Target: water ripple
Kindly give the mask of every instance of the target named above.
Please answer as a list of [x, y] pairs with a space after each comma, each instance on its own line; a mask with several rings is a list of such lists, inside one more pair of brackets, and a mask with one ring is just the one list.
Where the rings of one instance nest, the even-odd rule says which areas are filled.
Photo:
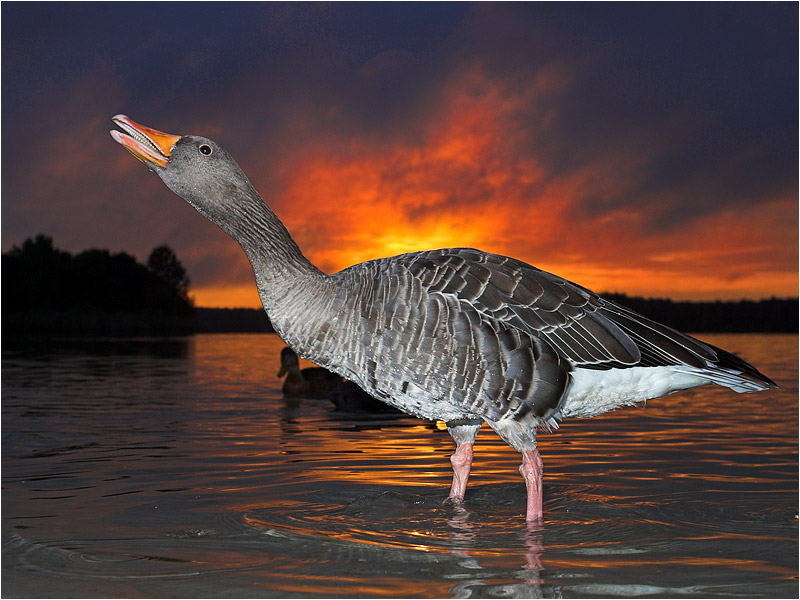
[[[525, 490], [517, 471], [519, 456], [485, 428], [478, 437], [473, 472], [463, 505], [443, 503], [449, 487], [452, 440], [434, 425], [412, 419], [337, 414], [326, 401], [283, 400], [276, 377], [282, 343], [274, 336], [197, 336], [162, 346], [158, 340], [80, 342], [19, 352], [3, 350], [3, 565], [6, 596], [47, 596], [57, 590], [66, 596], [152, 597], [197, 596], [487, 597], [634, 596], [760, 597], [797, 596], [797, 365], [790, 361], [773, 370], [783, 389], [759, 395], [770, 407], [745, 420], [726, 390], [701, 389], [647, 403], [647, 408], [565, 423], [558, 433], [540, 437], [545, 466], [544, 495], [545, 522], [537, 527], [524, 524]], [[770, 336], [763, 349], [783, 348], [770, 356], [745, 355], [759, 363], [796, 353], [797, 336]], [[749, 337], [710, 340], [726, 348]]]

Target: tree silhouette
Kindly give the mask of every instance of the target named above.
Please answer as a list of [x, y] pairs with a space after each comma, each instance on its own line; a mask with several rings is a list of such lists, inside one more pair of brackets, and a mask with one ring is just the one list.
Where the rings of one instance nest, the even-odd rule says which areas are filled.
[[188, 293], [190, 282], [185, 269], [171, 248], [165, 244], [154, 248], [151, 253], [147, 261], [148, 268], [172, 288], [173, 288], [180, 297], [188, 300]]
[[3, 280], [2, 293], [3, 312], [13, 312], [38, 307], [57, 308], [71, 301], [68, 290], [72, 259], [69, 253], [54, 248], [52, 238], [39, 234], [33, 239], [29, 238], [22, 243], [21, 247], [14, 246], [10, 251], [2, 256], [2, 276]]
[[[2, 256], [2, 300], [3, 324], [11, 326], [11, 330], [32, 331], [38, 328], [50, 331], [92, 329], [107, 332], [122, 330], [133, 332], [167, 333], [179, 328], [182, 332], [194, 328], [194, 308], [188, 297], [189, 280], [183, 267], [173, 252], [165, 246], [154, 249], [149, 267], [138, 262], [135, 257], [122, 252], [113, 254], [104, 249], [88, 249], [74, 256], [54, 247], [52, 238], [40, 234], [33, 239], [28, 239], [19, 247], [15, 246]], [[16, 315], [15, 319], [5, 320], [6, 315]]]

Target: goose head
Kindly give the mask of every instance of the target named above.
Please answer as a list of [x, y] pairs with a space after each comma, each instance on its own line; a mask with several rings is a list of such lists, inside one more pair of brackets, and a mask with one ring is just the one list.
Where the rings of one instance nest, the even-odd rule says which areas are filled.
[[162, 132], [135, 122], [125, 115], [116, 115], [111, 119], [121, 131], [114, 130], [110, 132], [113, 139], [160, 177], [167, 187], [194, 207], [199, 212], [233, 236], [237, 233], [237, 224], [254, 211], [262, 210], [263, 203], [251, 184], [234, 159], [219, 144], [205, 137], [193, 135], [175, 135]]

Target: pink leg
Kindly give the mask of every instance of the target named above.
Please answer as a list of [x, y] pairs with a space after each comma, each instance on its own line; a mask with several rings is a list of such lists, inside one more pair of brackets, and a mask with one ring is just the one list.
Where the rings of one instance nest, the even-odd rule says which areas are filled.
[[453, 467], [453, 479], [449, 499], [463, 500], [470, 471], [473, 455], [473, 444], [468, 442], [458, 445], [454, 454], [452, 455], [450, 460]]
[[520, 467], [520, 471], [526, 481], [527, 498], [526, 521], [540, 523], [543, 517], [542, 502], [542, 479], [543, 465], [541, 457], [537, 449], [523, 451], [523, 461]]

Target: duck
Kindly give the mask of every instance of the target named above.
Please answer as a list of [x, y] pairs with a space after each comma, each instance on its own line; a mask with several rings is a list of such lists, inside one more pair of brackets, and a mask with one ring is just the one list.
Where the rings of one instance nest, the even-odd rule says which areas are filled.
[[299, 368], [299, 357], [290, 347], [284, 347], [281, 352], [281, 365], [277, 377], [287, 376], [281, 389], [285, 397], [295, 397], [320, 398], [329, 400], [334, 406], [337, 411], [352, 413], [373, 413], [393, 412], [392, 407], [376, 399], [365, 392], [355, 384], [326, 369], [319, 367]]
[[316, 398], [327, 397], [338, 387], [341, 381], [341, 377], [321, 367], [311, 367], [300, 370], [298, 356], [290, 347], [284, 347], [281, 351], [281, 365], [277, 374], [278, 378], [286, 377], [282, 386], [282, 393], [288, 397], [303, 397]]
[[388, 414], [403, 414], [390, 404], [382, 402], [369, 394], [353, 382], [342, 378], [339, 382], [326, 396], [334, 405], [337, 412], [348, 413], [360, 413], [373, 414], [377, 413]]
[[554, 430], [563, 419], [589, 417], [702, 385], [716, 384], [742, 394], [777, 387], [774, 382], [740, 357], [648, 318], [568, 280], [511, 257], [470, 248], [446, 248], [406, 253], [359, 263], [332, 274], [324, 273], [307, 259], [275, 212], [265, 203], [231, 155], [217, 142], [199, 135], [172, 135], [138, 124], [125, 115], [115, 115], [111, 137], [158, 176], [166, 186], [232, 238], [242, 248], [252, 267], [261, 302], [279, 336], [299, 355], [351, 381], [373, 397], [411, 415], [433, 421], [443, 421], [456, 446], [450, 459], [453, 475], [448, 501], [463, 504], [472, 462], [475, 437], [484, 422], [521, 455], [520, 471], [526, 488], [525, 519], [530, 526], [543, 524], [542, 490], [543, 462], [537, 446], [537, 432]]

